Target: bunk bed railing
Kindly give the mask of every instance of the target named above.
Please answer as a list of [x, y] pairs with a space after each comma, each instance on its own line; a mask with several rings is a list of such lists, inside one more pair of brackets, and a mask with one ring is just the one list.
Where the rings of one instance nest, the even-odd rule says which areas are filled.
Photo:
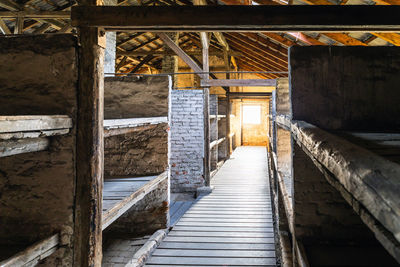
[[59, 241], [59, 234], [55, 234], [30, 246], [24, 250], [16, 254], [10, 258], [0, 262], [0, 267], [28, 266], [34, 266], [42, 260], [47, 257], [54, 253], [58, 249]]
[[364, 222], [374, 233], [377, 238], [393, 257], [400, 261], [400, 198], [397, 196], [400, 191], [400, 165], [384, 158], [337, 135], [325, 131], [316, 126], [303, 121], [292, 121], [291, 123], [283, 116], [277, 116], [276, 122], [281, 126], [289, 128], [295, 141], [312, 160], [316, 166], [324, 175], [329, 183], [339, 191], [345, 200], [349, 203]]

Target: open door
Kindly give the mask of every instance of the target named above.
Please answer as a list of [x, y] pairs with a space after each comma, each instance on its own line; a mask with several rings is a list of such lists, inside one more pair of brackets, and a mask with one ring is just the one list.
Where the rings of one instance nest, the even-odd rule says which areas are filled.
[[242, 145], [247, 146], [267, 146], [268, 142], [268, 102], [264, 100], [245, 100], [242, 105]]

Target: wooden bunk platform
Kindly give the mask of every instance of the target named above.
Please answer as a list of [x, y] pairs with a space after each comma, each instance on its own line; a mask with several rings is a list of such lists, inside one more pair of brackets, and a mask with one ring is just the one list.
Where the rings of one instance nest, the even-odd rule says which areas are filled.
[[64, 115], [26, 115], [22, 116], [0, 116], [0, 157], [4, 157], [24, 153], [46, 150], [49, 146], [50, 142], [47, 137], [51, 136], [67, 134], [72, 126], [72, 119]]
[[116, 220], [139, 201], [148, 193], [157, 187], [158, 184], [168, 178], [167, 171], [157, 176], [150, 176], [130, 178], [110, 178], [104, 180], [103, 195], [103, 206], [102, 229], [106, 229], [110, 224]]
[[164, 123], [168, 123], [168, 117], [149, 117], [145, 118], [138, 118], [116, 119], [112, 119], [104, 120], [104, 137], [108, 137], [110, 136], [129, 133], [138, 131], [142, 131], [154, 127], [159, 124]]

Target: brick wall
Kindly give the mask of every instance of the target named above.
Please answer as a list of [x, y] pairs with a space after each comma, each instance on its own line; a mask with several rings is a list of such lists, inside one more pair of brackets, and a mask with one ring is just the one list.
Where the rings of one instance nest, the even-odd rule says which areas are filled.
[[195, 192], [198, 187], [204, 186], [203, 169], [204, 141], [203, 90], [172, 90], [171, 97], [171, 119], [170, 117], [171, 131], [170, 135], [171, 143], [170, 157], [171, 169], [171, 192]]

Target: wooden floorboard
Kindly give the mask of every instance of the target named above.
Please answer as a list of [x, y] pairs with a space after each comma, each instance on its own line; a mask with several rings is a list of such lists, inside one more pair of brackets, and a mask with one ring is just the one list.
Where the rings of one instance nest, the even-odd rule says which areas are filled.
[[147, 261], [146, 266], [275, 266], [276, 262], [272, 213], [268, 178], [267, 155], [266, 149], [262, 147], [240, 147], [234, 153], [231, 160], [228, 160], [214, 176], [212, 182], [214, 189], [212, 193], [199, 199], [189, 208], [184, 211], [184, 203], [173, 203], [170, 209], [171, 221], [177, 221], [173, 228]]

